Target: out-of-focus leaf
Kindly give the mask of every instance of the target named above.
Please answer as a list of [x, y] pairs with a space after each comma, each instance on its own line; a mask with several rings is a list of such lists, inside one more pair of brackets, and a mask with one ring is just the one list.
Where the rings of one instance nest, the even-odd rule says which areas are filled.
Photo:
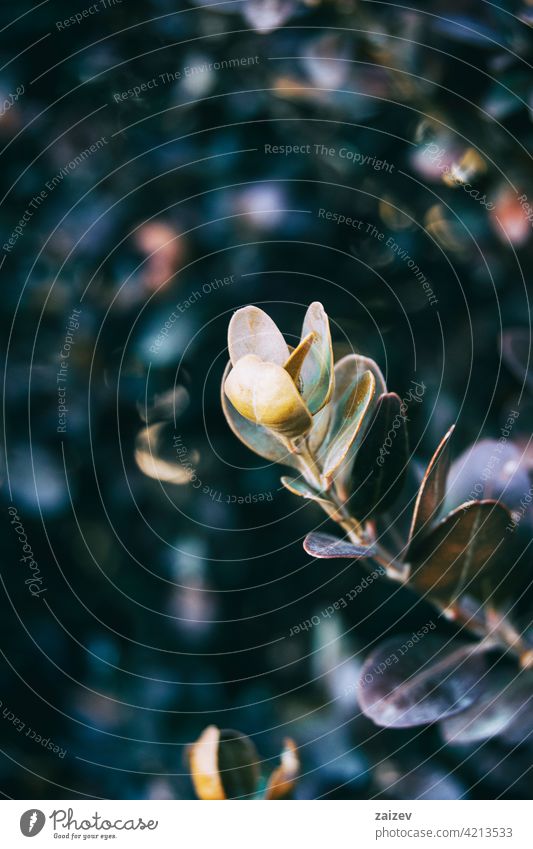
[[256, 31], [263, 34], [269, 33], [281, 26], [294, 14], [298, 8], [294, 0], [247, 0], [241, 9], [243, 15], [247, 23]]
[[388, 393], [380, 396], [372, 422], [369, 427], [355, 460], [352, 472], [352, 493], [349, 500], [349, 506], [352, 514], [363, 519], [375, 513], [382, 513], [395, 501], [403, 485], [409, 457], [406, 422], [402, 410], [402, 402], [396, 393]]
[[378, 764], [374, 773], [376, 783], [381, 790], [378, 798], [404, 800], [452, 800], [465, 798], [466, 788], [456, 775], [450, 772], [446, 765], [439, 765], [435, 758], [426, 763], [417, 762], [415, 751], [410, 757], [401, 752], [401, 757], [397, 760], [387, 759]]
[[293, 740], [287, 737], [284, 742], [284, 748], [281, 755], [281, 763], [273, 772], [270, 777], [266, 789], [264, 798], [268, 800], [282, 799], [288, 797], [294, 789], [300, 769], [300, 763], [297, 748]]
[[294, 494], [299, 496], [316, 502], [320, 504], [330, 505], [330, 502], [325, 498], [321, 497], [321, 493], [314, 489], [302, 479], [283, 476], [281, 478], [281, 482], [285, 488]]
[[147, 424], [152, 424], [162, 421], [174, 421], [185, 411], [189, 404], [189, 394], [184, 386], [177, 386], [171, 390], [156, 395], [143, 403], [137, 402], [137, 410], [141, 419]]
[[234, 367], [240, 358], [254, 353], [261, 360], [283, 366], [289, 357], [289, 349], [282, 334], [270, 316], [262, 310], [253, 306], [248, 306], [236, 311], [229, 324], [228, 333], [228, 345], [231, 361]]
[[[518, 672], [514, 669], [495, 670], [487, 674], [486, 687], [481, 698], [466, 710], [455, 716], [444, 720], [440, 727], [444, 740], [449, 743], [472, 743], [494, 737], [509, 729], [519, 744], [533, 729], [533, 673], [529, 671]], [[529, 733], [525, 726], [526, 719], [529, 726]], [[516, 729], [520, 729], [520, 735], [516, 735]]]
[[445, 435], [434, 454], [427, 468], [418, 492], [415, 504], [405, 559], [409, 560], [424, 533], [428, 530], [431, 522], [436, 519], [438, 512], [442, 507], [445, 491], [447, 474], [449, 467], [449, 442], [454, 430], [453, 425]]
[[299, 470], [299, 463], [296, 455], [291, 453], [275, 435], [264, 427], [249, 421], [236, 410], [227, 397], [224, 390], [225, 381], [232, 367], [231, 362], [228, 362], [222, 379], [221, 402], [226, 419], [233, 433], [250, 449], [260, 456], [272, 462], [287, 465]]
[[226, 798], [220, 777], [218, 766], [218, 748], [220, 736], [220, 730], [214, 726], [208, 726], [200, 737], [190, 748], [189, 757], [191, 776], [197, 796], [203, 800], [221, 800]]
[[224, 385], [225, 392], [233, 406], [247, 419], [264, 426], [292, 439], [305, 434], [312, 428], [312, 418], [296, 386], [287, 371], [277, 364], [261, 360], [254, 354], [242, 357], [229, 373]]
[[366, 660], [361, 671], [357, 689], [358, 702], [364, 714], [380, 726], [400, 728], [431, 723], [466, 709], [478, 698], [486, 665], [479, 645], [451, 644], [446, 640], [430, 633], [422, 634], [415, 643], [413, 635], [396, 636], [381, 644]]
[[463, 503], [472, 500], [492, 499], [501, 501], [511, 510], [520, 509], [521, 501], [528, 492], [530, 487], [529, 474], [519, 449], [511, 443], [492, 440], [481, 440], [458, 457], [452, 465], [448, 474], [446, 486], [445, 511], [451, 510]]
[[323, 480], [325, 488], [329, 487], [337, 471], [351, 450], [355, 447], [355, 443], [361, 439], [364, 434], [364, 422], [374, 396], [376, 383], [374, 376], [370, 371], [366, 371], [354, 387], [347, 391], [339, 401], [338, 407], [333, 410], [333, 436], [327, 450], [323, 465]]
[[315, 414], [330, 400], [333, 390], [334, 378], [333, 354], [329, 321], [322, 305], [318, 302], [313, 302], [307, 310], [302, 329], [302, 340], [312, 333], [315, 341], [304, 361], [301, 372], [302, 384], [302, 395], [311, 413]]
[[495, 233], [503, 244], [507, 246], [512, 245], [516, 247], [522, 247], [531, 237], [531, 225], [519, 199], [518, 192], [505, 183], [499, 188], [490, 190], [493, 206], [490, 211], [490, 222]]
[[205, 800], [234, 799], [253, 795], [257, 792], [259, 780], [259, 758], [255, 747], [249, 738], [237, 731], [231, 730], [221, 730], [214, 726], [209, 726], [191, 747], [189, 755], [192, 779], [198, 798]]
[[468, 502], [450, 513], [417, 545], [409, 583], [419, 591], [426, 593], [446, 606], [463, 593], [474, 596], [482, 601], [490, 597], [495, 585], [501, 581], [509, 567], [508, 547], [505, 541], [506, 527], [510, 520], [510, 515], [502, 505], [492, 500]]
[[311, 532], [306, 537], [304, 541], [304, 549], [310, 555], [317, 558], [331, 559], [338, 558], [359, 559], [371, 556], [374, 551], [373, 545], [366, 545], [362, 543], [358, 545], [346, 540], [341, 539], [325, 533]]
[[532, 340], [530, 331], [525, 328], [513, 328], [503, 331], [501, 339], [501, 348], [504, 361], [522, 387], [527, 382], [530, 389], [533, 389], [532, 348]]
[[182, 463], [168, 459], [163, 456], [164, 448], [162, 444], [161, 433], [165, 426], [165, 422], [159, 422], [142, 429], [136, 436], [134, 456], [136, 464], [142, 472], [149, 477], [163, 482], [181, 485], [188, 483], [194, 470], [192, 465], [199, 460], [197, 452], [193, 453], [188, 463]]

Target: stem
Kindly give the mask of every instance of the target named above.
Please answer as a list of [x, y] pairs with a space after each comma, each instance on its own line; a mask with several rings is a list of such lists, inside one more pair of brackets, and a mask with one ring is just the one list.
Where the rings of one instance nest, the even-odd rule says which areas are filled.
[[[374, 534], [367, 529], [372, 528], [372, 523], [368, 524], [366, 530], [356, 518], [351, 516], [342, 500], [334, 489], [322, 493], [322, 472], [316, 458], [310, 450], [307, 438], [288, 443], [289, 450], [301, 459], [302, 471], [308, 483], [321, 492], [320, 504], [329, 517], [339, 525], [354, 544], [367, 543], [373, 547], [372, 559], [384, 569], [388, 578], [402, 584], [408, 584], [410, 573], [410, 565], [401, 561], [379, 542], [371, 538]], [[437, 605], [448, 618], [475, 634], [482, 641], [479, 645], [485, 648], [489, 643], [506, 649], [517, 657], [521, 667], [525, 669], [533, 667], [533, 651], [510, 625], [506, 619], [486, 611], [479, 615], [473, 614], [454, 604], [447, 608]]]
[[304, 439], [290, 443], [290, 450], [298, 455], [304, 467], [304, 474], [309, 482], [319, 490], [322, 489], [321, 471], [314, 457], [309, 448], [306, 437]]

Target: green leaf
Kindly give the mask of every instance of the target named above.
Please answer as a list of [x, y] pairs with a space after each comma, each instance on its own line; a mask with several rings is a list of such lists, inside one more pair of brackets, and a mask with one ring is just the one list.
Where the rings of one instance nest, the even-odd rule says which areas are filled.
[[308, 309], [304, 321], [302, 331], [302, 341], [309, 335], [313, 333], [314, 343], [304, 361], [301, 371], [303, 398], [313, 415], [323, 408], [330, 399], [333, 391], [334, 377], [333, 354], [329, 321], [322, 305], [318, 302], [313, 302]]
[[355, 459], [352, 473], [349, 503], [350, 512], [362, 520], [372, 515], [384, 512], [395, 500], [402, 489], [409, 458], [407, 430], [400, 397], [394, 393], [387, 393], [378, 398], [375, 414]]
[[[334, 375], [334, 389], [332, 399], [325, 409], [329, 412], [329, 426], [326, 434], [318, 434], [318, 421], [313, 429], [317, 436], [312, 431], [310, 441], [319, 452], [319, 460], [323, 463], [329, 446], [336, 434], [338, 427], [338, 422], [335, 418], [335, 413], [341, 407], [350, 391], [366, 371], [371, 371], [376, 381], [376, 387], [374, 399], [386, 391], [385, 381], [379, 368], [373, 360], [356, 354], [349, 354], [335, 364]], [[335, 484], [340, 497], [346, 501], [350, 485], [351, 471], [354, 456], [352, 451], [343, 463], [336, 476]], [[323, 410], [317, 415], [322, 416]]]
[[325, 490], [330, 486], [336, 473], [347, 458], [348, 453], [355, 447], [364, 434], [363, 424], [374, 396], [376, 383], [374, 376], [370, 371], [366, 371], [357, 383], [344, 394], [333, 411], [332, 435], [323, 464], [323, 481]]
[[407, 549], [404, 559], [408, 561], [412, 556], [413, 550], [428, 529], [430, 524], [436, 517], [443, 504], [445, 493], [447, 476], [449, 468], [449, 442], [456, 426], [452, 426], [444, 436], [434, 454], [426, 470], [417, 495], [408, 540]]
[[505, 538], [507, 525], [510, 520], [510, 514], [500, 503], [491, 500], [467, 502], [446, 516], [433, 530], [417, 543], [413, 558], [410, 584], [421, 593], [426, 593], [446, 607], [451, 604], [463, 593], [483, 601], [490, 597], [496, 585], [500, 583], [509, 567], [509, 551]]
[[254, 354], [264, 361], [273, 363], [283, 366], [289, 357], [289, 350], [284, 338], [274, 321], [262, 310], [254, 306], [248, 306], [239, 310], [233, 315], [228, 328], [228, 345], [231, 361], [234, 367], [238, 360], [247, 355]]
[[311, 430], [307, 438], [309, 449], [313, 455], [318, 454], [326, 441], [333, 413], [333, 404], [331, 402], [313, 416], [313, 422]]
[[221, 394], [221, 404], [227, 421], [234, 434], [251, 450], [260, 456], [272, 462], [287, 465], [299, 470], [300, 464], [297, 456], [289, 451], [286, 447], [273, 433], [262, 426], [252, 423], [240, 414], [231, 403], [225, 394], [224, 387], [225, 381], [232, 367], [232, 362], [228, 362], [222, 379]]
[[321, 496], [320, 492], [314, 489], [301, 478], [296, 478], [284, 476], [281, 478], [281, 482], [285, 488], [294, 494], [321, 504], [330, 506], [332, 504], [328, 499]]
[[379, 367], [375, 361], [371, 359], [358, 354], [353, 353], [341, 358], [335, 365], [334, 373], [335, 375], [335, 382], [333, 402], [336, 402], [361, 378], [365, 371], [370, 371], [374, 376], [376, 383], [376, 397], [387, 392], [385, 381], [382, 373]]

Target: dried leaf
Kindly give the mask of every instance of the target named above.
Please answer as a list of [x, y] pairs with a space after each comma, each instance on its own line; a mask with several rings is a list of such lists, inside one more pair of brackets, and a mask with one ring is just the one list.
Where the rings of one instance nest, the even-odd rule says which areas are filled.
[[486, 664], [479, 644], [469, 645], [453, 643], [427, 632], [414, 641], [415, 635], [396, 636], [381, 644], [367, 659], [361, 671], [357, 691], [359, 704], [364, 714], [380, 726], [399, 728], [428, 724], [467, 709], [479, 696]]
[[287, 465], [299, 470], [299, 462], [296, 455], [288, 451], [284, 444], [270, 431], [261, 425], [250, 422], [241, 415], [230, 402], [225, 393], [224, 388], [226, 379], [232, 367], [231, 362], [228, 362], [222, 379], [221, 402], [226, 419], [233, 433], [251, 450], [260, 456], [272, 462]]
[[467, 502], [446, 516], [416, 547], [410, 582], [419, 592], [427, 593], [442, 604], [447, 606], [463, 593], [474, 596], [482, 601], [489, 598], [495, 585], [501, 581], [508, 566], [508, 550], [504, 540], [506, 527], [510, 520], [510, 515], [502, 505], [492, 500]]
[[281, 757], [281, 763], [272, 773], [268, 782], [264, 798], [270, 800], [283, 799], [290, 795], [294, 789], [300, 769], [300, 764], [297, 747], [292, 739], [288, 738], [284, 742], [284, 747]]
[[306, 552], [313, 557], [327, 559], [340, 558], [359, 559], [371, 556], [374, 552], [373, 546], [364, 544], [355, 544], [347, 540], [341, 539], [325, 533], [311, 532], [306, 537], [303, 544]]
[[[375, 513], [383, 513], [394, 502], [402, 488], [408, 464], [409, 456], [406, 424], [402, 409], [402, 402], [396, 393], [387, 393], [379, 397], [374, 416], [356, 457], [352, 471], [351, 490], [349, 505], [352, 514], [363, 519]], [[390, 447], [385, 443], [390, 440]]]
[[415, 504], [405, 559], [409, 561], [413, 554], [413, 550], [417, 545], [423, 535], [429, 528], [430, 523], [435, 520], [443, 502], [449, 465], [449, 442], [454, 430], [453, 425], [444, 436], [433, 456], [427, 468], [418, 492]]
[[240, 358], [253, 354], [261, 360], [284, 366], [289, 356], [289, 350], [284, 338], [274, 321], [262, 310], [253, 306], [248, 306], [239, 310], [233, 315], [228, 327], [228, 345], [231, 361], [234, 367]]

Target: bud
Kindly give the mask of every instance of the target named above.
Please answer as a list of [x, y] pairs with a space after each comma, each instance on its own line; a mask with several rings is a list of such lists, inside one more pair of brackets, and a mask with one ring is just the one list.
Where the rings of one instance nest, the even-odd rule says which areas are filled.
[[312, 425], [312, 417], [289, 373], [282, 366], [261, 361], [256, 355], [247, 355], [240, 360], [230, 373], [225, 383], [225, 392], [232, 404], [244, 417], [253, 422], [264, 426], [290, 439], [294, 439], [308, 433]]
[[[295, 350], [291, 351], [276, 325], [266, 313], [256, 307], [249, 306], [234, 313], [228, 331], [228, 344], [232, 368], [223, 383], [224, 393], [240, 416], [268, 433], [261, 433], [263, 449], [257, 452], [267, 457], [272, 454], [272, 446], [269, 442], [268, 431], [272, 434], [271, 439], [281, 438], [292, 441], [310, 434], [314, 424], [313, 417], [327, 405], [331, 397], [334, 383], [333, 359], [329, 322], [321, 304], [314, 302], [307, 311], [302, 330], [301, 340]], [[229, 423], [244, 442], [250, 446], [250, 433], [238, 423], [231, 411], [224, 407]], [[328, 416], [322, 416], [317, 422], [320, 439], [325, 436]], [[256, 439], [253, 448], [258, 450], [260, 440]]]

